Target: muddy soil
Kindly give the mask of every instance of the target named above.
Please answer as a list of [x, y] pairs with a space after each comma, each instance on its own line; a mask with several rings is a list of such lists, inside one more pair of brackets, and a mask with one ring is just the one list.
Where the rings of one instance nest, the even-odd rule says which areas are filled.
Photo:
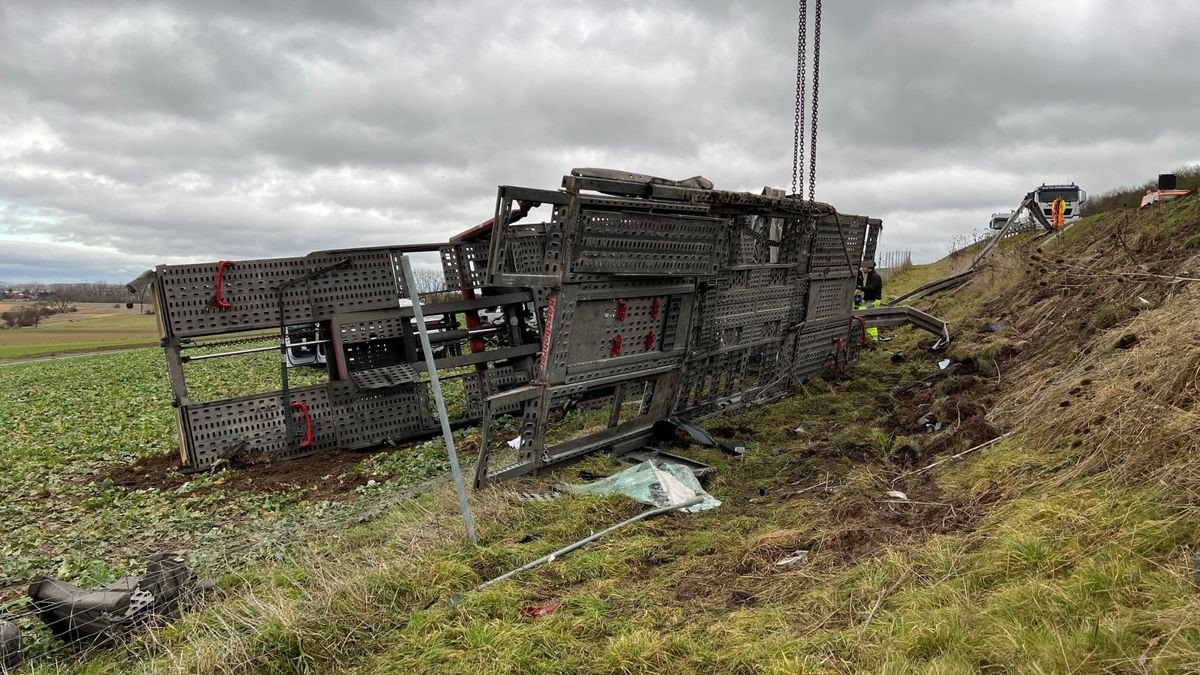
[[[230, 476], [219, 486], [208, 486], [201, 490], [224, 489], [258, 494], [292, 490], [301, 490], [307, 499], [335, 501], [354, 498], [357, 494], [357, 489], [372, 480], [381, 484], [392, 477], [388, 475], [343, 475], [376, 452], [354, 452], [337, 450], [297, 459], [272, 461], [231, 467]], [[179, 469], [179, 458], [174, 455], [164, 455], [144, 459], [131, 466], [119, 467], [95, 481], [101, 484], [110, 483], [119, 488], [130, 491], [151, 488], [172, 490], [195, 478], [197, 474], [186, 474]]]

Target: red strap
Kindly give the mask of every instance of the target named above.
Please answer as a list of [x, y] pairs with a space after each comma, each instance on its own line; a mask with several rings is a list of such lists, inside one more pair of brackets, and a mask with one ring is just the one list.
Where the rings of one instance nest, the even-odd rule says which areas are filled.
[[647, 334], [644, 340], [644, 347], [645, 351], [650, 351], [654, 347], [656, 335], [652, 329]]
[[627, 315], [627, 304], [623, 301], [618, 301], [616, 305], [615, 313], [615, 317], [618, 322], [623, 322]]
[[224, 276], [226, 269], [234, 264], [233, 261], [220, 261], [218, 267], [216, 282], [216, 289], [213, 301], [214, 306], [221, 309], [230, 309], [231, 305], [223, 296], [223, 290]]
[[858, 321], [861, 325], [862, 331], [859, 342], [859, 347], [867, 347], [869, 344], [867, 336], [867, 327], [864, 316], [854, 314], [853, 319]]
[[610, 348], [610, 355], [617, 356], [621, 353], [623, 338], [622, 340], [622, 335], [618, 334], [612, 337]]
[[539, 368], [544, 375], [547, 364], [548, 355], [551, 345], [551, 333], [553, 325], [556, 302], [556, 298], [552, 298], [547, 299], [547, 304], [544, 329], [541, 342], [541, 353], [539, 363]]
[[657, 319], [659, 315], [660, 311], [660, 300], [656, 297], [652, 299], [650, 311], [650, 315], [651, 319]]
[[306, 428], [305, 435], [298, 447], [302, 449], [313, 445], [314, 436], [312, 420], [308, 406], [304, 402], [298, 401], [291, 402], [291, 407], [300, 411], [304, 419]]

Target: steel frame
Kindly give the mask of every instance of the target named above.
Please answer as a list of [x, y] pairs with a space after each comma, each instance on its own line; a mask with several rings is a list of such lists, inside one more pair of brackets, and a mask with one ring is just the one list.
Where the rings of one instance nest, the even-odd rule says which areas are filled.
[[[445, 243], [323, 251], [300, 257], [157, 267], [153, 289], [186, 469], [199, 470], [242, 450], [286, 459], [334, 448], [364, 448], [438, 433], [426, 381], [420, 374], [431, 357], [445, 380], [461, 382], [463, 404], [456, 424], [481, 424], [483, 438], [475, 479], [476, 486], [521, 475], [603, 448], [621, 452], [637, 449], [649, 439], [655, 423], [668, 417], [699, 419], [782, 397], [825, 370], [844, 368], [856, 360], [866, 326], [851, 313], [858, 261], [874, 256], [881, 226], [880, 220], [839, 214], [831, 206], [766, 189], [760, 194], [715, 190], [701, 177], [679, 182], [609, 170], [574, 170], [556, 191], [501, 185], [493, 218]], [[185, 352], [211, 337], [272, 329], [286, 339], [286, 326], [315, 323], [328, 348], [328, 384], [207, 402], [192, 401], [188, 394]], [[416, 342], [410, 291], [397, 283], [396, 256], [416, 252], [438, 252], [448, 288], [461, 299], [422, 298], [425, 316], [443, 316], [443, 323], [430, 333], [434, 353], [426, 355]], [[611, 411], [601, 426], [562, 440], [546, 433], [570, 413], [602, 406]], [[501, 421], [517, 425], [515, 449], [500, 459]], [[484, 326], [480, 311], [500, 307], [503, 320]]]

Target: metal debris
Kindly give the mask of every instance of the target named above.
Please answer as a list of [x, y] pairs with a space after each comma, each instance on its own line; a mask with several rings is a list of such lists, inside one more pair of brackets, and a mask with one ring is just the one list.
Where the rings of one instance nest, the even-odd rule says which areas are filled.
[[533, 605], [522, 607], [517, 613], [524, 618], [535, 619], [550, 615], [562, 607], [562, 603], [555, 601], [551, 601], [540, 605]]
[[[697, 496], [683, 502], [657, 508], [644, 512], [551, 553], [541, 557], [522, 566], [478, 585], [471, 590], [480, 590], [505, 580], [521, 572], [529, 570], [546, 563], [550, 562], [587, 544], [597, 540], [618, 529], [647, 518], [673, 511], [683, 510], [700, 504], [705, 500], [701, 497]], [[451, 601], [454, 605], [457, 599]]]
[[69, 583], [46, 577], [37, 577], [31, 583], [29, 589], [32, 611], [37, 614], [57, 638], [68, 644], [104, 642], [154, 619], [173, 618], [179, 614], [183, 597], [195, 589], [195, 578], [182, 558], [174, 554], [160, 554], [150, 559], [145, 576], [128, 575], [97, 590], [87, 590]]
[[0, 673], [7, 673], [15, 671], [20, 665], [22, 660], [21, 633], [16, 624], [8, 621], [0, 620]]
[[798, 550], [791, 553], [791, 554], [775, 563], [777, 567], [784, 570], [807, 563], [809, 559], [809, 551], [805, 550]]

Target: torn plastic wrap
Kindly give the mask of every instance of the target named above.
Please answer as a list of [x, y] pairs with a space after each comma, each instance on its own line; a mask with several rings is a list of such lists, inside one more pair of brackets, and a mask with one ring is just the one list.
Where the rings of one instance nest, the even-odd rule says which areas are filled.
[[631, 467], [619, 473], [589, 484], [564, 486], [570, 491], [603, 495], [622, 494], [644, 504], [661, 507], [683, 502], [695, 496], [703, 497], [703, 502], [682, 510], [696, 512], [715, 508], [722, 503], [710, 495], [701, 487], [691, 469], [680, 464], [652, 460]]

